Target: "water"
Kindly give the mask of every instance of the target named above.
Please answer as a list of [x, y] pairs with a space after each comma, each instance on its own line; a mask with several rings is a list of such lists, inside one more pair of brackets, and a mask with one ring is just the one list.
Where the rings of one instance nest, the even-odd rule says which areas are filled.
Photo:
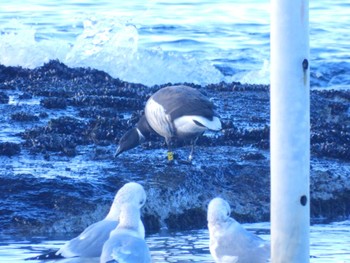
[[[209, 241], [208, 230], [197, 230], [192, 231], [158, 234], [148, 236], [146, 240], [150, 248], [153, 262], [190, 262], [213, 263], [208, 247]], [[349, 220], [342, 222], [323, 225], [315, 225], [311, 226], [310, 245], [310, 263], [339, 263], [350, 262], [350, 248], [349, 250], [350, 239]], [[65, 241], [61, 239], [52, 239], [48, 240], [42, 237], [35, 237], [37, 238], [2, 241], [0, 243], [0, 255], [5, 255], [5, 261], [0, 256], [0, 262], [19, 262], [24, 262], [24, 258], [34, 256], [47, 251], [57, 249], [64, 244]], [[258, 223], [256, 224], [244, 224], [246, 228], [258, 234], [266, 240], [270, 240], [269, 230], [271, 226], [267, 223]], [[78, 263], [83, 261], [75, 259], [51, 261], [45, 262], [61, 262]], [[98, 263], [98, 258], [84, 261], [83, 262]], [[40, 261], [30, 261], [35, 263]]]
[[[19, 66], [35, 68], [52, 59], [57, 59], [72, 67], [86, 67], [97, 68], [123, 80], [150, 85], [172, 82], [188, 82], [202, 84], [236, 81], [261, 84], [269, 84], [269, 1], [255, 0], [235, 0], [210, 1], [140, 0], [118, 1], [111, 0], [97, 1], [62, 0], [62, 1], [15, 0], [2, 2], [0, 12], [0, 63], [9, 66]], [[337, 0], [310, 1], [311, 86], [317, 88], [350, 88], [350, 35], [347, 31], [350, 27], [349, 2]], [[197, 231], [150, 235], [147, 239], [155, 262], [212, 262], [208, 248], [208, 230], [195, 230]], [[350, 262], [350, 222], [346, 222], [311, 226], [311, 262]], [[36, 255], [46, 250], [60, 247], [68, 237], [0, 237], [0, 262], [22, 262], [24, 258]], [[262, 237], [269, 239], [268, 224], [249, 225], [245, 226], [252, 230], [262, 229]], [[44, 168], [42, 174], [50, 175]], [[83, 160], [84, 165], [91, 165]]]
[[[163, 0], [145, 1], [141, 0], [121, 1], [106, 0], [97, 2], [89, 0], [83, 2], [66, 0], [58, 1], [15, 0], [2, 3], [0, 13], [0, 63], [7, 65], [18, 65], [31, 68], [39, 66], [51, 59], [58, 59], [70, 66], [81, 66], [101, 69], [116, 77], [128, 81], [149, 85], [173, 82], [186, 82], [202, 84], [236, 81], [263, 84], [269, 84], [269, 0], [223, 0], [219, 2], [194, 0], [188, 1]], [[349, 3], [337, 0], [310, 1], [311, 87], [350, 88], [350, 58], [349, 51], [350, 36], [347, 31], [350, 26]]]

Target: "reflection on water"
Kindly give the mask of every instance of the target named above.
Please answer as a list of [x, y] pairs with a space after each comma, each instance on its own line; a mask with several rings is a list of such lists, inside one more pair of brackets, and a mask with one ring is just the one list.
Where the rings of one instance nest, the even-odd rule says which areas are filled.
[[[209, 239], [207, 230], [196, 230], [192, 231], [169, 233], [160, 233], [147, 236], [147, 242], [151, 251], [153, 262], [192, 262], [213, 263], [208, 247]], [[310, 238], [310, 245], [311, 263], [350, 263], [350, 221], [345, 221], [323, 225], [315, 225], [311, 227]], [[50, 238], [50, 241], [42, 237], [37, 237], [30, 239], [16, 239], [0, 236], [0, 262], [28, 262], [23, 259], [38, 255], [53, 250], [57, 250], [65, 241], [61, 239]], [[269, 229], [270, 225], [267, 223], [259, 223], [257, 224], [244, 224], [246, 228], [254, 232], [266, 240], [270, 239]], [[48, 263], [56, 262], [61, 263], [99, 263], [99, 258], [93, 258], [91, 259], [78, 259], [50, 260], [44, 261]], [[42, 261], [30, 261], [33, 263], [37, 263]]]
[[196, 231], [179, 232], [171, 234], [161, 234], [153, 235], [148, 238], [149, 244], [151, 250], [152, 256], [154, 262], [213, 262], [210, 255], [209, 248], [209, 238], [207, 230], [198, 230]]

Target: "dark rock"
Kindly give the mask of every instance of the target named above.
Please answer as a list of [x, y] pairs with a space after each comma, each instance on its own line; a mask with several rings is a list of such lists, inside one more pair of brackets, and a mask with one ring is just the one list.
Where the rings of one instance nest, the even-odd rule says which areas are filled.
[[159, 232], [159, 231], [161, 228], [160, 222], [158, 217], [157, 217], [152, 214], [147, 214], [142, 216], [142, 223], [143, 221], [144, 225], [147, 225], [146, 232], [146, 234], [150, 234], [152, 233]]
[[206, 227], [207, 223], [206, 216], [206, 212], [201, 208], [192, 208], [184, 211], [183, 213], [179, 214], [174, 214], [170, 213], [168, 218], [164, 221], [170, 229], [177, 230], [184, 230], [201, 229]]
[[65, 117], [60, 117], [56, 119], [51, 119], [48, 123], [48, 131], [52, 133], [56, 133], [70, 135], [75, 135], [80, 136], [86, 132], [87, 126], [85, 122], [80, 120], [79, 119], [67, 116], [63, 116]]
[[54, 97], [50, 98], [45, 98], [40, 101], [40, 104], [44, 107], [48, 109], [66, 109], [67, 105], [67, 103], [65, 99]]
[[105, 141], [113, 142], [118, 135], [121, 136], [120, 129], [124, 130], [126, 127], [126, 121], [124, 120], [120, 121], [119, 118], [110, 118], [100, 117], [98, 118], [93, 120], [89, 122], [89, 138], [91, 138], [94, 142]]
[[[174, 142], [174, 151], [177, 159], [173, 165], [168, 165], [166, 158], [166, 146], [163, 138], [155, 134], [141, 146], [126, 152], [114, 159], [115, 145], [124, 132], [133, 127], [143, 113], [144, 104], [151, 94], [166, 84], [150, 87], [129, 83], [113, 78], [104, 72], [87, 68], [70, 68], [58, 61], [51, 61], [41, 67], [32, 70], [18, 67], [5, 67], [0, 65], [0, 88], [6, 96], [8, 90], [20, 99], [40, 99], [40, 104], [17, 105], [1, 104], [0, 129], [4, 136], [14, 136], [24, 140], [23, 144], [1, 143], [0, 148], [8, 156], [22, 152], [21, 157], [25, 161], [18, 163], [15, 158], [3, 157], [0, 176], [0, 230], [15, 233], [38, 234], [78, 232], [90, 224], [103, 218], [107, 213], [117, 190], [127, 181], [136, 181], [142, 183], [147, 193], [147, 202], [141, 212], [147, 232], [154, 232], [164, 227], [180, 230], [206, 227], [206, 211], [209, 200], [218, 195], [228, 200], [232, 208], [232, 215], [240, 222], [268, 221], [270, 209], [270, 163], [269, 154], [270, 114], [269, 85], [248, 85], [237, 82], [213, 84], [207, 86], [189, 85], [200, 90], [214, 101], [223, 124], [223, 131], [218, 133], [207, 133], [197, 141], [193, 164], [180, 161], [187, 158], [190, 148], [187, 142]], [[349, 112], [350, 90], [311, 90], [311, 153], [313, 167], [311, 171], [311, 218], [326, 217], [333, 220], [346, 219], [350, 213], [349, 201], [350, 175], [347, 169], [349, 163], [350, 127]], [[19, 174], [14, 172], [18, 167], [33, 174]], [[16, 131], [8, 133], [8, 125], [13, 125]], [[34, 126], [30, 121], [37, 121]]]
[[0, 104], [5, 104], [9, 103], [9, 97], [6, 93], [2, 92], [0, 92]]
[[0, 84], [0, 89], [5, 90], [15, 90], [16, 88], [12, 85], [5, 82]]
[[49, 114], [45, 112], [40, 112], [39, 115], [40, 118], [45, 118], [49, 117]]
[[69, 135], [47, 134], [41, 134], [35, 139], [37, 140], [29, 140], [28, 139], [24, 146], [30, 147], [32, 152], [36, 152], [36, 153], [40, 152], [44, 153], [47, 151], [60, 152], [67, 155], [68, 156], [74, 156], [76, 152], [75, 151], [75, 147], [77, 146], [76, 141], [73, 136]]
[[143, 102], [138, 99], [128, 98], [128, 99], [116, 97], [104, 96], [81, 96], [73, 98], [72, 105], [77, 106], [92, 106], [109, 107], [121, 109], [141, 109], [143, 105]]
[[11, 117], [12, 120], [23, 122], [31, 122], [38, 121], [39, 119], [39, 117], [35, 115], [29, 114], [31, 113], [22, 112], [18, 112], [11, 115]]
[[[65, 220], [65, 215], [73, 217], [67, 220], [77, 223], [77, 217], [81, 215], [81, 211], [87, 211], [97, 209], [96, 201], [99, 200], [101, 207], [103, 202], [101, 203], [100, 197], [96, 198], [94, 186], [87, 182], [74, 183], [74, 181], [68, 178], [58, 177], [55, 179], [39, 179], [30, 174], [19, 174], [14, 177], [4, 175], [0, 177], [0, 184], [7, 187], [0, 192], [0, 200], [1, 207], [12, 207], [11, 213], [6, 214], [7, 220], [0, 220], [2, 226], [7, 228], [7, 232], [18, 231], [23, 234], [34, 231], [35, 232], [41, 229], [48, 234], [53, 231], [55, 232], [59, 229], [63, 230], [67, 227], [59, 220]], [[84, 227], [88, 224], [81, 218], [79, 224], [76, 225], [75, 231], [80, 231], [81, 225]], [[89, 196], [92, 198], [80, 198], [83, 196]], [[110, 201], [106, 201], [106, 206], [110, 205]], [[74, 227], [70, 226], [68, 227], [74, 231]], [[47, 223], [51, 224], [50, 230]], [[12, 205], [16, 202], [16, 206]], [[104, 216], [100, 215], [101, 219]]]
[[26, 99], [32, 99], [33, 97], [31, 94], [27, 93], [23, 93], [19, 95], [18, 98], [23, 100]]
[[266, 159], [266, 157], [260, 153], [247, 153], [240, 156], [241, 161], [242, 160], [262, 160]]
[[0, 65], [0, 81], [8, 84], [7, 82], [18, 78], [27, 78], [29, 74], [28, 70], [21, 67], [7, 67], [3, 65]]
[[0, 142], [0, 155], [11, 156], [19, 154], [21, 150], [21, 148], [19, 144], [10, 142]]

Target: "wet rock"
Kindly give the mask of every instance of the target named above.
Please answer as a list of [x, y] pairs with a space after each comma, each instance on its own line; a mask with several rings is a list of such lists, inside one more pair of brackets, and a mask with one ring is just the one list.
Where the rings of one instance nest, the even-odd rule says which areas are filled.
[[144, 224], [145, 225], [147, 226], [146, 230], [147, 234], [149, 234], [159, 232], [159, 231], [161, 228], [161, 227], [160, 223], [159, 218], [152, 214], [143, 214], [141, 219]]
[[61, 98], [57, 98], [53, 97], [54, 98], [45, 98], [40, 101], [40, 104], [44, 107], [48, 109], [66, 109], [67, 105], [67, 104], [66, 100]]
[[33, 97], [31, 94], [27, 93], [23, 93], [19, 95], [18, 98], [22, 100], [27, 99], [32, 99]]
[[2, 65], [0, 65], [0, 81], [6, 84], [9, 84], [9, 81], [19, 78], [27, 78], [29, 74], [29, 70], [25, 69], [21, 67], [9, 67]]
[[[222, 130], [224, 135], [222, 139], [224, 144], [225, 143], [230, 142], [230, 145], [241, 146], [252, 144], [259, 145], [263, 145], [259, 143], [266, 140], [269, 144], [269, 136], [270, 130], [268, 126], [266, 126], [262, 128], [239, 128], [235, 127]], [[262, 148], [266, 149], [265, 147]]]
[[11, 115], [11, 117], [12, 120], [23, 122], [31, 122], [38, 121], [39, 119], [39, 117], [35, 115], [29, 113], [23, 112], [18, 112]]
[[73, 98], [72, 105], [77, 106], [99, 106], [116, 108], [121, 109], [141, 109], [143, 104], [143, 102], [138, 99], [128, 98], [128, 99], [116, 97], [104, 96], [81, 96]]
[[331, 114], [334, 115], [338, 115], [344, 112], [347, 112], [349, 108], [349, 105], [344, 104], [339, 102], [334, 102], [329, 105], [329, 106], [331, 109]]
[[206, 212], [201, 208], [192, 208], [186, 210], [182, 213], [180, 214], [176, 214], [170, 213], [168, 218], [165, 221], [166, 225], [171, 229], [176, 230], [185, 230], [200, 229], [204, 227], [207, 223], [206, 216]]
[[[147, 231], [157, 231], [163, 227], [180, 230], [206, 227], [206, 208], [211, 198], [221, 196], [229, 201], [236, 219], [242, 222], [269, 221], [270, 203], [269, 137], [270, 129], [269, 85], [248, 85], [237, 82], [213, 84], [207, 86], [189, 85], [200, 90], [213, 101], [223, 124], [223, 132], [204, 134], [197, 142], [193, 164], [180, 161], [187, 159], [190, 149], [188, 142], [174, 141], [175, 165], [169, 165], [166, 159], [166, 146], [162, 137], [152, 133], [150, 140], [114, 159], [115, 145], [124, 132], [134, 126], [142, 114], [146, 100], [157, 90], [166, 85], [148, 87], [115, 79], [103, 72], [87, 68], [70, 68], [58, 61], [51, 61], [41, 67], [32, 70], [18, 67], [5, 67], [0, 65], [0, 88], [5, 95], [10, 92], [22, 99], [32, 98], [40, 100], [40, 104], [17, 105], [1, 104], [0, 131], [6, 132], [12, 124], [16, 132], [2, 133], [2, 138], [13, 136], [24, 143], [0, 143], [6, 154], [0, 168], [0, 229], [34, 234], [63, 233], [80, 231], [88, 225], [101, 219], [105, 216], [117, 190], [127, 181], [137, 181], [144, 185], [148, 198], [142, 214]], [[331, 219], [343, 219], [350, 214], [349, 198], [350, 184], [349, 164], [350, 126], [349, 109], [350, 91], [311, 90], [311, 154], [313, 165], [311, 172], [311, 217], [323, 217]], [[20, 163], [6, 156], [16, 155], [22, 150]], [[32, 174], [15, 174], [18, 168], [30, 170]]]
[[87, 126], [85, 122], [73, 117], [68, 116], [64, 116], [56, 119], [52, 119], [48, 122], [47, 129], [48, 127], [48, 132], [52, 133], [56, 133], [69, 135], [73, 135], [77, 137], [78, 137], [82, 136], [85, 132], [87, 128]]
[[247, 153], [240, 156], [241, 161], [242, 160], [263, 160], [267, 158], [263, 155], [264, 154], [259, 153]]
[[74, 156], [76, 152], [75, 148], [77, 145], [74, 137], [70, 135], [46, 134], [41, 134], [34, 140], [29, 140], [28, 139], [24, 146], [30, 147], [30, 150], [34, 153], [45, 153], [46, 151], [59, 152], [60, 152], [68, 156]]
[[[0, 221], [1, 225], [11, 232], [27, 234], [29, 232], [45, 231], [47, 235], [51, 232], [66, 232], [68, 224], [71, 231], [80, 231], [80, 227], [86, 227], [88, 224], [85, 219], [81, 218], [81, 212], [93, 210], [100, 213], [101, 219], [106, 209], [101, 203], [101, 195], [96, 195], [96, 190], [93, 185], [88, 182], [84, 182], [76, 183], [71, 179], [58, 176], [54, 179], [42, 179], [37, 178], [31, 174], [19, 174], [15, 177], [5, 174], [0, 179], [0, 185], [6, 185], [6, 189], [2, 189], [0, 195], [1, 199], [0, 203], [2, 208], [10, 208], [8, 213]], [[100, 209], [95, 203], [99, 203], [104, 208]], [[81, 198], [88, 195], [91, 198]], [[50, 229], [46, 224], [51, 224]], [[105, 206], [110, 202], [106, 201]], [[37, 209], [28, 209], [35, 207]], [[64, 218], [69, 215], [69, 218]], [[13, 203], [17, 204], [15, 207]], [[62, 223], [63, 220], [66, 224]]]
[[9, 97], [6, 93], [2, 92], [0, 92], [0, 104], [7, 104], [9, 101]]
[[75, 149], [78, 144], [87, 144], [89, 139], [87, 137], [87, 127], [85, 123], [74, 118], [68, 117], [61, 117], [57, 119], [51, 119], [46, 127], [36, 127], [32, 129], [26, 131], [21, 135], [26, 141], [24, 145], [27, 147], [29, 147], [32, 152], [43, 152], [49, 151], [60, 152], [68, 156], [74, 156], [76, 153]]
[[14, 90], [16, 89], [13, 85], [9, 84], [6, 82], [2, 83], [0, 83], [0, 89], [5, 90]]
[[83, 108], [79, 110], [79, 117], [86, 118], [98, 118], [103, 117], [114, 118], [116, 117], [120, 119], [124, 119], [123, 115], [115, 113], [117, 112], [111, 108], [103, 108], [96, 106], [94, 107], [89, 107]]
[[40, 118], [45, 118], [49, 117], [49, 114], [46, 112], [40, 112], [39, 115]]
[[19, 144], [10, 142], [0, 142], [0, 155], [11, 156], [19, 154], [21, 150], [21, 148]]
[[103, 143], [108, 145], [112, 142], [118, 137], [122, 136], [121, 130], [125, 130], [127, 126], [125, 120], [121, 120], [118, 118], [110, 118], [100, 117], [98, 118], [93, 120], [89, 122], [89, 136], [95, 143], [99, 144]]
[[337, 220], [339, 219], [339, 215], [345, 219], [349, 214], [350, 204], [350, 181], [343, 180], [348, 176], [345, 174], [337, 171], [331, 170], [324, 171], [316, 170], [312, 169], [311, 178], [312, 182], [310, 191], [313, 198], [311, 204], [311, 211], [315, 217], [320, 217], [327, 218], [328, 221]]
[[319, 131], [311, 131], [311, 149], [313, 153], [317, 156], [325, 156], [333, 158], [345, 160], [350, 161], [350, 129], [349, 123], [328, 123], [324, 125], [319, 126], [324, 128]]

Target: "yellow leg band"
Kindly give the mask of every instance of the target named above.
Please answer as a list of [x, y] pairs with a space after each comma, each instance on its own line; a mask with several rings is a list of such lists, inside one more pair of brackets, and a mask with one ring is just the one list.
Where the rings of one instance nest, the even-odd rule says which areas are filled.
[[170, 151], [167, 153], [168, 161], [173, 161], [174, 159], [173, 152]]

